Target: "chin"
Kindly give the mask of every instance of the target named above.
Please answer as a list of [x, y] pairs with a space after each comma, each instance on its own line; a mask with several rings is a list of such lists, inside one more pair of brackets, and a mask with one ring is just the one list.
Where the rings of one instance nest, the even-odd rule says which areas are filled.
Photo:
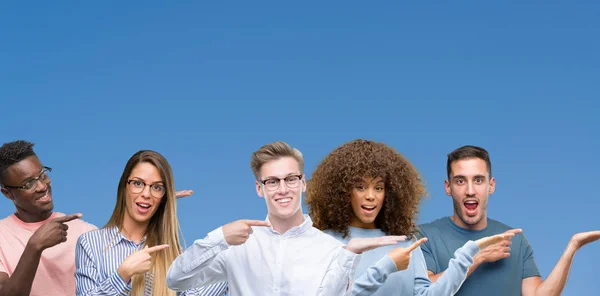
[[275, 216], [281, 218], [289, 218], [293, 216], [298, 212], [299, 208], [294, 210], [278, 211], [276, 211], [272, 214]]

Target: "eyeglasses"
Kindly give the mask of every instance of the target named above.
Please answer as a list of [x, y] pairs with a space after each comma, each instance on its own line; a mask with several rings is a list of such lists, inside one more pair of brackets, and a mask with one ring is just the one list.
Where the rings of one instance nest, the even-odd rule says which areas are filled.
[[39, 185], [38, 181], [39, 181], [44, 184], [47, 184], [51, 182], [51, 179], [48, 173], [52, 171], [52, 168], [48, 167], [43, 167], [43, 169], [39, 176], [37, 178], [33, 178], [27, 181], [24, 185], [20, 186], [12, 186], [4, 185], [2, 186], [6, 188], [19, 189], [30, 192], [37, 190]]
[[288, 187], [289, 188], [297, 188], [299, 185], [302, 178], [302, 177], [301, 173], [300, 175], [290, 175], [282, 179], [280, 178], [271, 178], [264, 180], [260, 181], [269, 191], [273, 191], [278, 189], [283, 179]]
[[153, 197], [157, 198], [161, 198], [165, 195], [166, 189], [164, 185], [158, 183], [150, 184], [147, 185], [146, 183], [140, 180], [135, 179], [126, 180], [132, 193], [138, 194], [142, 192], [145, 188], [147, 186], [151, 187], [150, 188], [150, 193]]

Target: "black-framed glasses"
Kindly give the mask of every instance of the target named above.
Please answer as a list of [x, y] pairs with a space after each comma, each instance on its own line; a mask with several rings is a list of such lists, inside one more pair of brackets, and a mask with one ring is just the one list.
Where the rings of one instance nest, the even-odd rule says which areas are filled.
[[35, 191], [38, 187], [38, 181], [43, 182], [41, 183], [47, 184], [51, 182], [51, 179], [48, 173], [52, 171], [52, 168], [44, 166], [40, 174], [37, 178], [33, 178], [28, 180], [24, 185], [20, 186], [17, 186], [1, 185], [6, 188], [16, 189], [20, 189], [26, 191]]
[[286, 185], [290, 188], [297, 188], [299, 185], [302, 178], [302, 174], [297, 174], [299, 175], [290, 175], [284, 178], [275, 178], [275, 177], [260, 181], [269, 191], [273, 191], [278, 189], [280, 185], [282, 180], [285, 181]]
[[137, 179], [130, 179], [126, 181], [132, 193], [138, 194], [142, 192], [145, 188], [147, 186], [151, 187], [150, 188], [150, 193], [153, 197], [158, 198], [160, 198], [164, 196], [166, 192], [166, 189], [164, 185], [160, 183], [148, 184], [147, 185], [144, 181]]

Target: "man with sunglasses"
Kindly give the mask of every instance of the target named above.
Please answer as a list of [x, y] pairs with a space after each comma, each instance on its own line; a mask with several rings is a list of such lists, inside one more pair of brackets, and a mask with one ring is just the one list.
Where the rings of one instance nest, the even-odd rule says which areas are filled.
[[0, 296], [11, 295], [75, 295], [75, 289], [75, 243], [82, 233], [95, 229], [97, 227], [79, 219], [81, 214], [67, 215], [53, 211], [53, 200], [50, 173], [52, 169], [43, 165], [34, 152], [32, 143], [21, 140], [7, 143], [0, 147], [0, 181], [2, 194], [14, 203], [16, 212], [0, 221]]

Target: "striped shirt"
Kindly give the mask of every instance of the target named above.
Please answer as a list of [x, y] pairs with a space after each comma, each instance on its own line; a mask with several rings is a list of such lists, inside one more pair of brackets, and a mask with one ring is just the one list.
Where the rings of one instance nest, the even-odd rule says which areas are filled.
[[[76, 285], [76, 295], [129, 295], [131, 290], [131, 283], [126, 283], [117, 271], [121, 263], [132, 253], [139, 250], [143, 247], [144, 239], [138, 244], [128, 239], [119, 231], [117, 227], [109, 227], [96, 230], [81, 235], [77, 241], [75, 253], [76, 257], [76, 269], [75, 273]], [[187, 290], [177, 294], [181, 296], [199, 295], [204, 296], [221, 296], [226, 295], [228, 289], [226, 281], [203, 287]], [[147, 273], [145, 284], [145, 296], [152, 296], [152, 292], [153, 278], [151, 273]]]

